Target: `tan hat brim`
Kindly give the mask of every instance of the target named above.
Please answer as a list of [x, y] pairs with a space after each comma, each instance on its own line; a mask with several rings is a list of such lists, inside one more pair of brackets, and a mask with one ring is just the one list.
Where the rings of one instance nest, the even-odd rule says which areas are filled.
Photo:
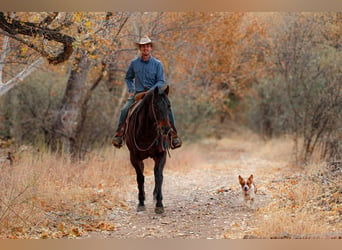
[[139, 49], [140, 47], [140, 45], [151, 44], [153, 48], [154, 46], [155, 45], [151, 42], [145, 43], [135, 43], [137, 42], [134, 43], [137, 48]]

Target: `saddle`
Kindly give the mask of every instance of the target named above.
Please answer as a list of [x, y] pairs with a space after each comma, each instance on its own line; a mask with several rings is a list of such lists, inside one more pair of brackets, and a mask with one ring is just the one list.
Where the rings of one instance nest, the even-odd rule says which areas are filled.
[[137, 108], [142, 101], [143, 98], [146, 94], [146, 92], [143, 92], [136, 94], [134, 98], [135, 100], [135, 101], [130, 107], [128, 111], [128, 114], [126, 118], [125, 123], [129, 123], [128, 122], [133, 113]]
[[121, 126], [120, 130], [123, 131], [123, 138], [124, 138], [127, 132], [128, 128], [128, 123], [131, 117], [135, 110], [139, 107], [141, 102], [142, 102], [143, 97], [145, 96], [146, 92], [143, 92], [136, 94], [134, 98], [135, 100], [133, 104], [129, 108], [127, 116], [125, 120]]

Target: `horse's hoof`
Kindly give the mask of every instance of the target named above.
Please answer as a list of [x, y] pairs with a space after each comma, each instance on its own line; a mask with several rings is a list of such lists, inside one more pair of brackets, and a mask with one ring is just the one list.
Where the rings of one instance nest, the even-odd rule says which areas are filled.
[[164, 213], [164, 208], [162, 207], [156, 207], [155, 210], [156, 215], [157, 214], [161, 214]]
[[138, 205], [137, 209], [137, 213], [138, 212], [146, 211], [146, 207], [144, 206]]

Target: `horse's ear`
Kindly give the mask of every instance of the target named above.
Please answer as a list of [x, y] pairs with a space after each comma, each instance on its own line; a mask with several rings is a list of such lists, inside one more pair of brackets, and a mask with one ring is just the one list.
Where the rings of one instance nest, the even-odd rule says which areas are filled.
[[169, 92], [169, 85], [167, 85], [165, 89], [164, 87], [164, 92], [167, 96]]
[[155, 88], [154, 89], [154, 95], [158, 95], [159, 91], [159, 88], [157, 87]]

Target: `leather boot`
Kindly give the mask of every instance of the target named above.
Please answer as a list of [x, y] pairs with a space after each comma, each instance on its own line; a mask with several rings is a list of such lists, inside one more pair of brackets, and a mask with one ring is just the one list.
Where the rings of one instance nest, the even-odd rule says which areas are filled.
[[181, 147], [182, 143], [181, 139], [180, 138], [177, 134], [176, 130], [172, 128], [171, 131], [171, 149], [175, 149]]
[[122, 136], [116, 135], [115, 135], [112, 140], [112, 145], [117, 148], [121, 148], [123, 144], [123, 140]]
[[123, 144], [123, 139], [125, 128], [125, 124], [123, 124], [123, 126], [122, 124], [118, 130], [117, 130], [116, 134], [113, 138], [112, 141], [112, 145], [117, 148], [121, 148]]

